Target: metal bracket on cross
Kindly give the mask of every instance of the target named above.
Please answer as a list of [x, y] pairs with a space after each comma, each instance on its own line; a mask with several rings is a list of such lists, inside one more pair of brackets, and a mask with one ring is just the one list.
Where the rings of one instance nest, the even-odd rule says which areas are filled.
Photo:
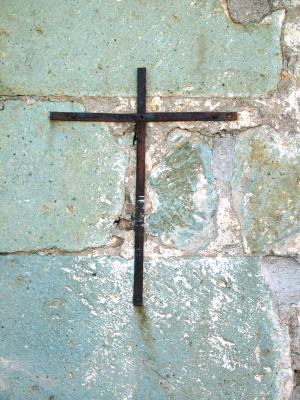
[[146, 68], [137, 68], [137, 113], [100, 113], [78, 112], [50, 112], [50, 120], [55, 121], [72, 121], [95, 122], [133, 122], [136, 124], [134, 142], [136, 141], [137, 145], [136, 150], [136, 189], [135, 212], [135, 223], [134, 227], [135, 233], [134, 277], [133, 298], [133, 304], [136, 306], [143, 306], [143, 280], [144, 258], [144, 213], [145, 191], [145, 151], [146, 129], [146, 123], [151, 122], [191, 121], [233, 121], [237, 120], [237, 112], [146, 112]]

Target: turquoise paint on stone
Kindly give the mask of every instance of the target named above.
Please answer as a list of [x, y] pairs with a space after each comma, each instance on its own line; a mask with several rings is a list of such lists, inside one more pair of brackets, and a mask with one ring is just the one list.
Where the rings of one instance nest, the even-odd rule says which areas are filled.
[[150, 234], [158, 236], [163, 243], [185, 250], [190, 244], [204, 249], [213, 238], [215, 223], [214, 217], [217, 207], [217, 196], [213, 185], [214, 181], [211, 168], [212, 152], [208, 145], [198, 137], [187, 136], [185, 131], [176, 130], [168, 137], [168, 152], [159, 165], [155, 167], [149, 179], [150, 185], [155, 192], [158, 199], [156, 205], [153, 201], [154, 209], [147, 221], [149, 226], [148, 230]]
[[260, 128], [252, 129], [237, 137], [235, 149], [235, 158], [234, 173], [232, 181], [232, 190], [235, 207], [239, 215], [244, 237], [248, 252], [259, 252], [268, 253], [277, 245], [284, 244], [286, 239], [300, 233], [300, 138], [298, 134], [289, 134], [281, 133], [269, 127], [265, 126]]
[[1, 331], [0, 350], [0, 398], [12, 400], [36, 399], [93, 400], [129, 399], [140, 400], [199, 400], [225, 400], [258, 399], [279, 400], [279, 385], [282, 371], [279, 357], [281, 332], [273, 325], [270, 293], [261, 278], [258, 258], [197, 258], [158, 260], [146, 263], [145, 308], [134, 309], [131, 304], [132, 288], [132, 262], [119, 258], [97, 257], [73, 257], [11, 256], [0, 258], [0, 327]]
[[69, 250], [80, 250], [86, 247], [93, 247], [105, 244], [109, 237], [109, 230], [123, 207], [124, 195], [123, 185], [128, 161], [126, 150], [131, 138], [115, 138], [104, 124], [66, 123], [49, 123], [49, 110], [82, 111], [82, 105], [72, 103], [38, 102], [31, 105], [21, 101], [5, 102], [5, 108], [0, 113], [0, 143], [2, 164], [0, 182], [0, 205], [1, 209], [0, 222], [1, 229], [0, 242], [0, 251], [5, 252], [51, 248], [57, 248]]
[[0, 59], [1, 63], [0, 94], [69, 95], [123, 96], [136, 95], [136, 67], [146, 66], [149, 70], [149, 94], [205, 96], [254, 96], [264, 94], [276, 88], [281, 70], [281, 57], [280, 40], [283, 11], [274, 12], [269, 18], [261, 23], [244, 26], [234, 24], [226, 14], [219, 0], [178, 0], [170, 2], [158, 0], [153, 1], [137, 0], [117, 1], [93, 0], [89, 1], [73, 0], [46, 0], [16, 1], [2, 0], [0, 19]]

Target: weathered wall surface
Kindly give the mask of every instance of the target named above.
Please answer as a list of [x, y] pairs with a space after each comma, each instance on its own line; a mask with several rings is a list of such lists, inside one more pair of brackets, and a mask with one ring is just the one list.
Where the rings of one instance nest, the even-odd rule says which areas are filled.
[[[152, 260], [147, 262], [146, 293], [147, 302], [146, 311], [134, 310], [129, 300], [132, 284], [132, 262], [120, 257], [82, 257], [66, 256], [50, 257], [36, 256], [6, 257], [1, 266], [1, 331], [3, 340], [0, 345], [1, 355], [2, 397], [22, 399], [26, 396], [37, 398], [54, 398], [83, 399], [87, 398], [180, 399], [189, 398], [193, 399], [230, 398], [277, 398], [280, 384], [288, 372], [288, 357], [282, 367], [278, 364], [287, 353], [287, 334], [281, 331], [274, 317], [269, 292], [260, 278], [259, 258], [236, 257], [232, 258], [198, 258]], [[6, 319], [8, 312], [15, 317]]]
[[[298, 400], [300, 364], [300, 172], [299, 99], [300, 5], [297, 0], [224, 0], [163, 2], [127, 1], [10, 1], [2, 0], [0, 18], [0, 147], [2, 163], [0, 181], [1, 226], [0, 245], [0, 400], [119, 399]], [[148, 67], [148, 111], [238, 111], [239, 121], [227, 123], [153, 123], [148, 126], [147, 148], [145, 309], [135, 309], [131, 306], [133, 262], [133, 228], [135, 169], [132, 124], [49, 123], [49, 111], [133, 111], [135, 107], [136, 67]]]
[[[194, 95], [236, 95], [261, 94], [276, 87], [280, 71], [280, 38], [278, 34], [283, 20], [283, 11], [274, 12], [266, 22], [254, 28], [240, 29], [226, 15], [221, 3], [214, 0], [204, 1], [178, 1], [171, 7], [167, 2], [152, 2], [131, 0], [110, 2], [94, 0], [87, 3], [73, 0], [47, 3], [47, 14], [42, 11], [42, 2], [36, 1], [24, 2], [20, 0], [12, 2], [4, 0], [3, 8], [6, 12], [2, 13], [3, 45], [1, 86], [3, 94], [66, 95], [124, 96], [135, 95], [135, 70], [138, 65], [146, 65], [152, 71], [150, 81], [150, 92], [165, 95], [173, 94]], [[257, 61], [253, 69], [253, 58]]]

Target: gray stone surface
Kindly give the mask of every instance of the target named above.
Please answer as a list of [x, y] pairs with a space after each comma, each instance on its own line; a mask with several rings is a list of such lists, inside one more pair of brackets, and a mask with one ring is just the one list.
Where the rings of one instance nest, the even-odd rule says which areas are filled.
[[212, 400], [252, 400], [256, 399], [281, 400], [282, 387], [290, 383], [289, 361], [285, 359], [287, 332], [280, 328], [272, 307], [272, 300], [267, 286], [262, 282], [258, 258], [175, 258], [147, 262], [145, 268], [145, 309], [134, 309], [131, 303], [132, 289], [132, 262], [116, 257], [75, 257], [12, 256], [0, 258], [0, 327], [1, 331], [0, 350], [0, 398], [12, 400], [36, 399], [93, 400], [127, 399], [140, 400]]
[[262, 270], [267, 281], [275, 292], [280, 306], [284, 308], [289, 307], [294, 304], [297, 305], [300, 301], [300, 264], [294, 258], [276, 257], [262, 257]]
[[245, 25], [251, 22], [260, 22], [266, 15], [270, 14], [271, 10], [271, 4], [270, 0], [227, 0], [230, 15], [234, 22], [239, 23]]
[[55, 248], [71, 251], [104, 245], [109, 238], [111, 228], [122, 209], [125, 195], [123, 186], [128, 162], [127, 148], [131, 138], [114, 137], [107, 126], [99, 124], [49, 122], [49, 111], [83, 111], [83, 106], [74, 103], [36, 102], [31, 104], [21, 101], [10, 101], [5, 103], [4, 111], [0, 111], [0, 149], [2, 164], [0, 183], [0, 205], [1, 209], [0, 222], [1, 227], [0, 244], [0, 252], [27, 251]]
[[297, 387], [293, 392], [293, 394], [291, 398], [291, 400], [300, 400], [300, 387]]
[[264, 276], [274, 293], [276, 297], [278, 305], [281, 323], [287, 326], [289, 330], [291, 343], [290, 344], [293, 367], [294, 370], [300, 370], [300, 286], [300, 264], [295, 259], [280, 257], [264, 257], [262, 260], [262, 271]]

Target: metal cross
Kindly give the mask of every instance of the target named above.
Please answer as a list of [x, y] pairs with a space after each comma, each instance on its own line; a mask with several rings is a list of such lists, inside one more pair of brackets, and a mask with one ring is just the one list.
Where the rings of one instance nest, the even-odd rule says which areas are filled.
[[145, 189], [145, 154], [146, 122], [153, 122], [186, 121], [232, 121], [237, 120], [237, 112], [146, 112], [146, 68], [137, 68], [137, 113], [100, 113], [78, 112], [50, 112], [50, 120], [55, 121], [74, 121], [97, 122], [135, 122], [135, 139], [137, 143], [136, 154], [136, 188], [135, 211], [135, 222], [134, 226], [135, 234], [134, 277], [133, 298], [134, 306], [143, 306], [143, 270], [144, 248], [144, 211]]

